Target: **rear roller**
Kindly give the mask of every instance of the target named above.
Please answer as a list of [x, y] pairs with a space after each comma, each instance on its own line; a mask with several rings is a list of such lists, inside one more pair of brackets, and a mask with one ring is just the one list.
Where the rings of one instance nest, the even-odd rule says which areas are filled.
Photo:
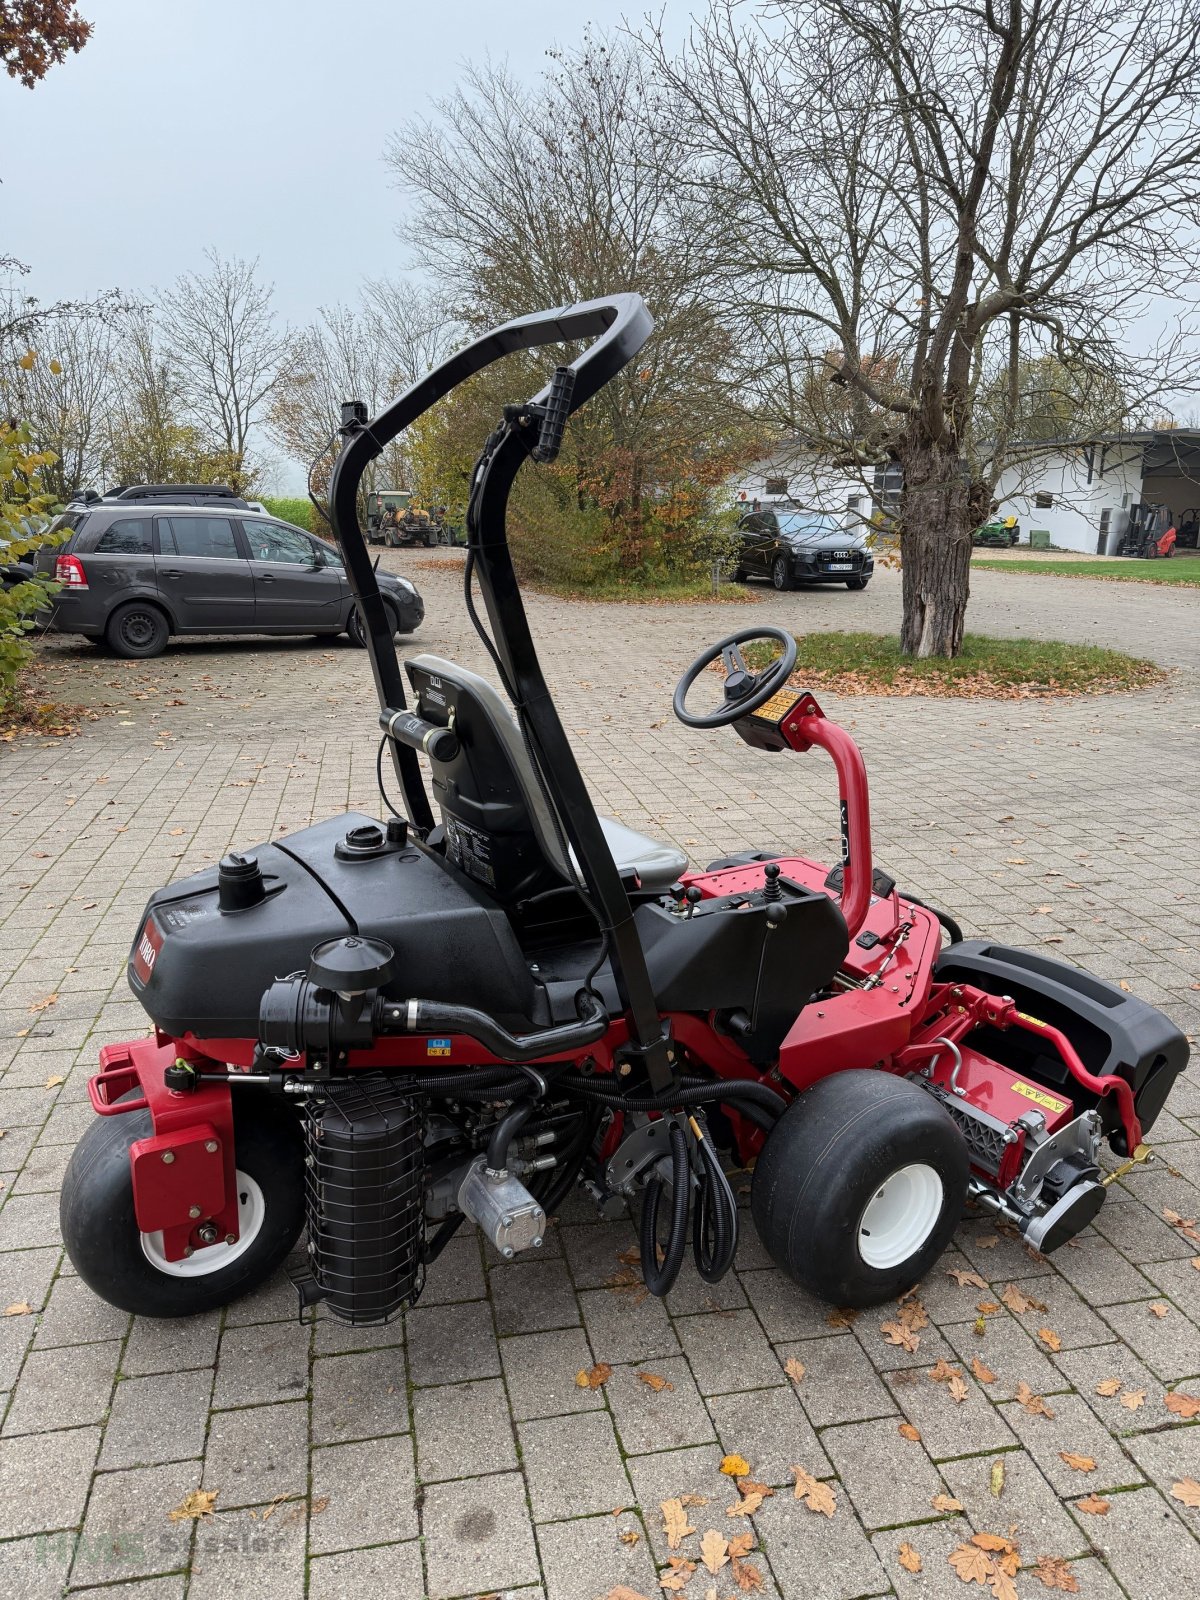
[[892, 1299], [913, 1287], [943, 1253], [961, 1217], [968, 1184], [968, 1154], [964, 1140], [949, 1115], [917, 1084], [872, 1069], [835, 1072], [800, 1095], [769, 1134], [754, 1171], [751, 1211], [765, 1247], [783, 1271], [815, 1295], [840, 1306], [869, 1306]]

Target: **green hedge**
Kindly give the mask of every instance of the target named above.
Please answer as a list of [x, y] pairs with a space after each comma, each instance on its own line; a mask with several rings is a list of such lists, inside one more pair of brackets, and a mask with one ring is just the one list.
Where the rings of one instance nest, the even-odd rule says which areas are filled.
[[305, 530], [312, 531], [312, 523], [313, 509], [310, 500], [302, 497], [263, 497], [262, 502], [270, 515]]

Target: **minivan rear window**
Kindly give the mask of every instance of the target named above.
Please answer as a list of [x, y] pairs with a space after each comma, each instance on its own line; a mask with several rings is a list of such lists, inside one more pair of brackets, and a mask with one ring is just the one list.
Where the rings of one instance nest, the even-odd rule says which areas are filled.
[[153, 550], [151, 522], [149, 518], [123, 518], [112, 523], [104, 532], [94, 547], [97, 553], [148, 554]]
[[216, 559], [237, 558], [241, 555], [236, 543], [232, 523], [226, 518], [204, 517], [173, 517], [159, 519], [159, 534], [160, 550], [162, 554]]

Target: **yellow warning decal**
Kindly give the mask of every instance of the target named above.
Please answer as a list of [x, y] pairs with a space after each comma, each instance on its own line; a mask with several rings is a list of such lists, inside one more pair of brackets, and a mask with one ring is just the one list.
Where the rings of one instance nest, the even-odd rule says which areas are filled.
[[1014, 1092], [1028, 1099], [1043, 1108], [1055, 1114], [1062, 1113], [1068, 1109], [1068, 1103], [1053, 1096], [1040, 1089], [1022, 1082], [1014, 1082], [1011, 1087]]
[[1043, 1020], [1024, 1012], [1018, 1011], [1017, 1016], [1026, 1021], [1040, 1028], [1048, 1026]]

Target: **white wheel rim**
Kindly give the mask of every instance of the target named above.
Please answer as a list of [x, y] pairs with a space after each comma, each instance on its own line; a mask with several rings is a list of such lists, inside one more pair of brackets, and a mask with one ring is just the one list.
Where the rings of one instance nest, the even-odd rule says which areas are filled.
[[896, 1170], [876, 1188], [861, 1217], [858, 1230], [858, 1245], [861, 1258], [867, 1266], [882, 1270], [895, 1267], [917, 1253], [929, 1238], [941, 1214], [944, 1196], [943, 1182], [935, 1169], [925, 1163], [915, 1163]]
[[177, 1278], [197, 1278], [210, 1275], [230, 1265], [248, 1250], [260, 1232], [265, 1219], [266, 1205], [261, 1188], [253, 1178], [239, 1169], [236, 1174], [238, 1200], [239, 1238], [231, 1245], [222, 1241], [197, 1249], [193, 1256], [170, 1261], [165, 1254], [162, 1231], [140, 1234], [143, 1253], [152, 1266], [165, 1275]]

